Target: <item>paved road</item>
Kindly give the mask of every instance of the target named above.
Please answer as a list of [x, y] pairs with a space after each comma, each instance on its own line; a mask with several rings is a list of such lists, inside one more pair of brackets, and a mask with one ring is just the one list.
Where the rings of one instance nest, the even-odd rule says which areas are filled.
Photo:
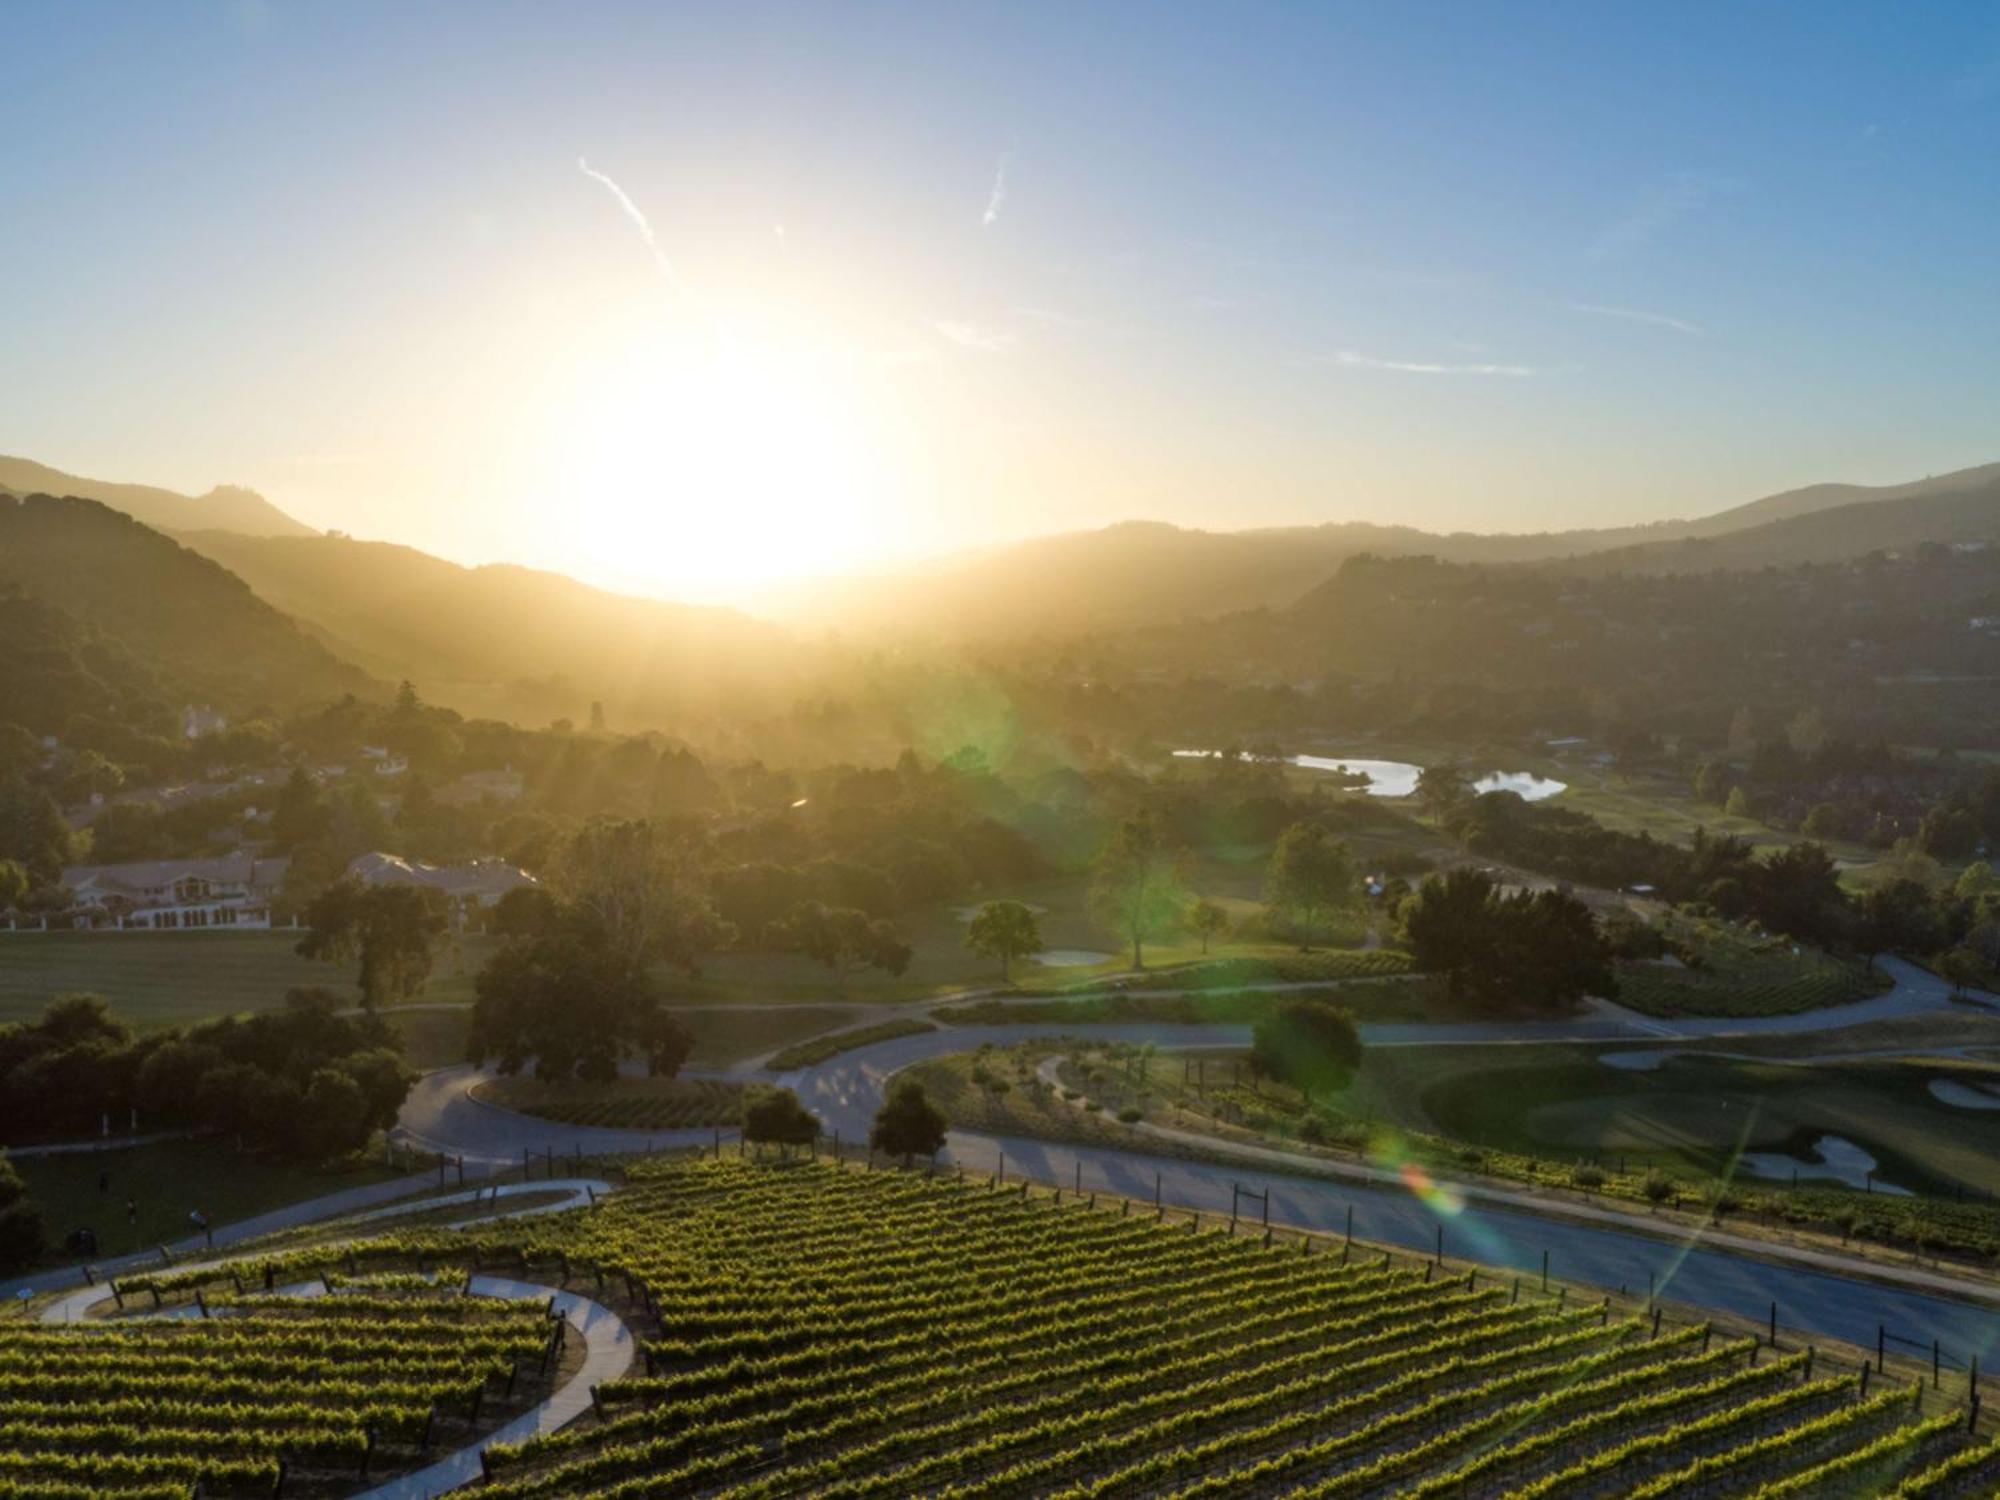
[[[1233, 1183], [1271, 1193], [1272, 1222], [1331, 1232], [1344, 1230], [1351, 1209], [1356, 1236], [1420, 1250], [1434, 1249], [1442, 1225], [1447, 1253], [1538, 1275], [1545, 1250], [1556, 1276], [1644, 1293], [1650, 1275], [1665, 1297], [1761, 1319], [1776, 1301], [1782, 1325], [1813, 1334], [1870, 1343], [1880, 1323], [1911, 1339], [1942, 1338], [1963, 1357], [2000, 1345], [2000, 1305], [1973, 1305], [1987, 1289], [1948, 1275], [1896, 1267], [1903, 1284], [1892, 1287], [1835, 1274], [1840, 1257], [1793, 1250], [1789, 1263], [1773, 1263], [1774, 1248], [1710, 1231], [1685, 1244], [1644, 1231], [1644, 1216], [1619, 1210], [1584, 1210], [1596, 1223], [1536, 1216], [1534, 1195], [1491, 1186], [1426, 1194], [1361, 1168], [1362, 1181], [1330, 1181], [1247, 1161], [1240, 1167], [1220, 1167], [1131, 1151], [953, 1132], [944, 1159], [990, 1173], [1004, 1151], [1008, 1173], [1147, 1199], [1158, 1189], [1170, 1205], [1227, 1212]], [[1638, 1042], [1824, 1031], [1954, 1008], [1948, 986], [1919, 968], [1886, 960], [1897, 987], [1871, 1000], [1790, 1017], [1657, 1021], [1605, 1006], [1574, 1020], [1523, 1023], [1385, 1024], [1362, 1028], [1368, 1045], [1522, 1045], [1563, 1041]], [[712, 1141], [712, 1131], [644, 1132], [568, 1127], [481, 1105], [465, 1094], [477, 1075], [462, 1067], [428, 1076], [405, 1108], [403, 1129], [411, 1140], [496, 1165], [519, 1161], [521, 1152], [625, 1151]], [[922, 1059], [1051, 1034], [1055, 1026], [963, 1026], [882, 1042], [779, 1077], [845, 1142], [862, 1141], [891, 1074]], [[1247, 1026], [1091, 1025], [1091, 1037], [1177, 1048], [1248, 1045]]]

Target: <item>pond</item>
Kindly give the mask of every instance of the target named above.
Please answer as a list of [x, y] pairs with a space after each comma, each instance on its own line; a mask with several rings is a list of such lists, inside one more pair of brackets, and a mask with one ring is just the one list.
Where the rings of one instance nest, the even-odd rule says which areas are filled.
[[1933, 1097], [1946, 1105], [1964, 1109], [1983, 1110], [2000, 1110], [2000, 1093], [1981, 1086], [1948, 1079], [1936, 1079], [1929, 1083], [1928, 1088]]
[[[1815, 1160], [1782, 1152], [1743, 1153], [1739, 1162], [1744, 1171], [1765, 1178], [1789, 1180], [1796, 1176], [1800, 1182], [1834, 1180], [1852, 1188], [1868, 1188], [1870, 1175], [1878, 1168], [1877, 1160], [1854, 1142], [1835, 1135], [1822, 1135], [1807, 1149]], [[1876, 1180], [1872, 1191], [1897, 1196], [1912, 1196], [1906, 1189]]]
[[[1366, 794], [1390, 799], [1412, 796], [1423, 768], [1413, 763], [1379, 759], [1299, 755], [1288, 757], [1289, 763], [1304, 768], [1367, 777]], [[1474, 790], [1481, 793], [1501, 790], [1514, 792], [1527, 801], [1540, 801], [1566, 790], [1568, 783], [1523, 772], [1491, 771], [1472, 781]], [[1210, 758], [1220, 752], [1184, 749], [1173, 753], [1181, 758]]]

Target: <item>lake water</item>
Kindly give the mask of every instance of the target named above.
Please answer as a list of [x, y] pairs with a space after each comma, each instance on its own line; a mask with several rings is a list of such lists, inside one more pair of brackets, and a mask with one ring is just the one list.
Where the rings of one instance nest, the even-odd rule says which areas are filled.
[[[1368, 777], [1367, 795], [1389, 798], [1412, 796], [1423, 768], [1412, 763], [1378, 759], [1300, 755], [1288, 758], [1290, 763], [1303, 768], [1364, 774]], [[1477, 792], [1512, 791], [1529, 801], [1543, 800], [1567, 789], [1564, 782], [1527, 773], [1494, 771], [1483, 775], [1471, 783]], [[1175, 755], [1184, 758], [1209, 758], [1218, 752], [1194, 750], [1175, 751]]]
[[1958, 1108], [1978, 1110], [2000, 1110], [2000, 1094], [1978, 1086], [1947, 1079], [1937, 1079], [1928, 1083], [1929, 1092], [1942, 1103]]
[[[1743, 1153], [1740, 1166], [1752, 1175], [1789, 1181], [1795, 1173], [1801, 1182], [1832, 1179], [1852, 1188], [1867, 1188], [1869, 1175], [1879, 1166], [1876, 1160], [1856, 1143], [1835, 1135], [1824, 1135], [1815, 1140], [1812, 1149], [1822, 1160], [1809, 1162], [1782, 1152]], [[1872, 1191], [1895, 1196], [1911, 1196], [1908, 1190], [1878, 1181]]]
[[1107, 952], [1073, 949], [1052, 949], [1033, 956], [1033, 961], [1045, 966], [1062, 968], [1091, 966], [1111, 959], [1115, 956]]

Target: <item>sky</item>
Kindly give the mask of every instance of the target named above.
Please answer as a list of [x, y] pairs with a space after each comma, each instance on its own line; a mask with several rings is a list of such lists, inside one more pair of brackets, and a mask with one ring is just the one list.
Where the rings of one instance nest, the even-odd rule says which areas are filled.
[[12, 59], [0, 148], [0, 449], [98, 478], [252, 486], [307, 523], [472, 561], [519, 560], [644, 593], [747, 599], [779, 582], [1141, 517], [1213, 529], [1363, 519], [1449, 530], [1542, 530], [1693, 515], [1818, 479], [1891, 482], [2000, 459], [2000, 7], [1984, 5], [1569, 4], [885, 5], [19, 3], [0, 8], [0, 55]]

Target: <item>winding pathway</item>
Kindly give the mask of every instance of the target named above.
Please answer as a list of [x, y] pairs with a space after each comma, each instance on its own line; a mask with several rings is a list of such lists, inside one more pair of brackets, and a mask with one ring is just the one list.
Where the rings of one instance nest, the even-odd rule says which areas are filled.
[[[1642, 1293], [1650, 1283], [1674, 1299], [1761, 1320], [1776, 1302], [1780, 1323], [1793, 1330], [1870, 1344], [1880, 1324], [1912, 1340], [1940, 1339], [1963, 1356], [2000, 1347], [2000, 1287], [1919, 1267], [1873, 1263], [1709, 1229], [1688, 1235], [1641, 1212], [1579, 1204], [1486, 1184], [1428, 1184], [1419, 1174], [1357, 1164], [1307, 1162], [1255, 1145], [1236, 1148], [1241, 1167], [1224, 1167], [1144, 1152], [953, 1131], [942, 1160], [990, 1173], [1004, 1156], [1007, 1174], [1092, 1190], [1227, 1214], [1234, 1185], [1269, 1194], [1273, 1224], [1340, 1234], [1351, 1222], [1357, 1238], [1434, 1251], [1442, 1227], [1445, 1253], [1539, 1276], [1545, 1251], [1554, 1276]], [[1958, 1010], [1948, 985], [1913, 964], [1884, 960], [1895, 988], [1869, 1000], [1787, 1017], [1656, 1020], [1603, 1004], [1573, 1020], [1513, 1023], [1369, 1024], [1361, 1029], [1368, 1046], [1521, 1045], [1562, 1042], [1663, 1043], [1733, 1036], [1803, 1034]], [[521, 1152], [602, 1153], [706, 1144], [714, 1131], [647, 1132], [566, 1126], [481, 1104], [468, 1096], [477, 1072], [458, 1067], [429, 1075], [411, 1096], [400, 1127], [410, 1141], [493, 1167], [520, 1161]], [[891, 1074], [927, 1058], [1052, 1035], [1059, 1025], [957, 1026], [874, 1044], [779, 1077], [845, 1142], [863, 1141]], [[1162, 1050], [1248, 1045], [1248, 1026], [1113, 1024], [1084, 1027], [1093, 1039], [1153, 1043]], [[771, 1078], [743, 1067], [738, 1076]]]

